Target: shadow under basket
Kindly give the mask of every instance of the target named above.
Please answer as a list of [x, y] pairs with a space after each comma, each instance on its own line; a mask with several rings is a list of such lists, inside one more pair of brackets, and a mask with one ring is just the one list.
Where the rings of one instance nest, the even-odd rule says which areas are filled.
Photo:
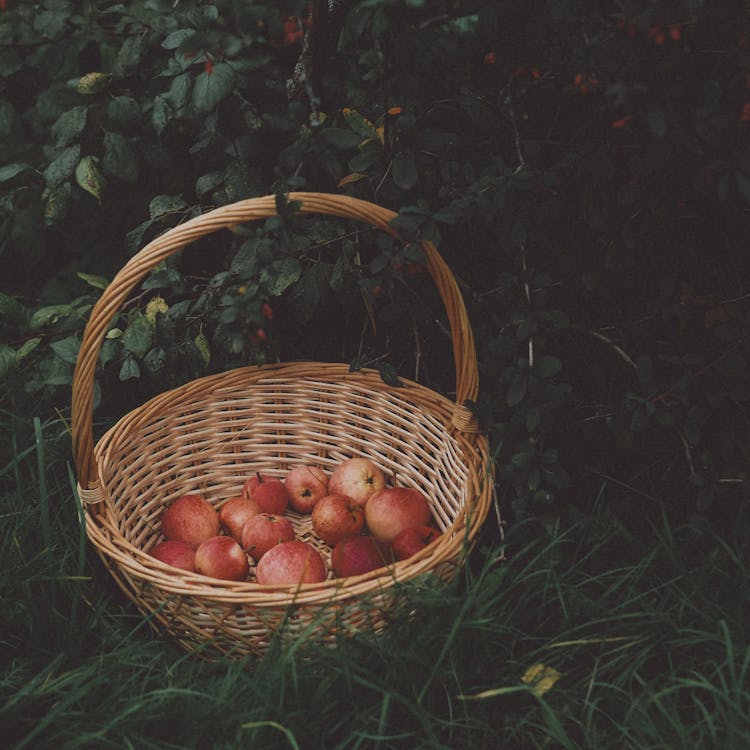
[[[88, 537], [117, 583], [158, 631], [167, 634], [187, 649], [207, 657], [263, 655], [277, 631], [292, 639], [303, 633], [332, 643], [343, 634], [379, 631], [399, 613], [398, 583], [427, 574], [447, 581], [456, 573], [487, 515], [492, 497], [492, 469], [487, 442], [465, 402], [477, 398], [477, 368], [473, 337], [456, 281], [432, 243], [422, 243], [428, 268], [443, 300], [451, 329], [456, 366], [456, 402], [421, 385], [404, 379], [400, 388], [386, 384], [375, 370], [351, 371], [345, 363], [298, 362], [245, 367], [198, 379], [156, 397], [125, 415], [97, 443], [93, 442], [93, 381], [100, 348], [113, 315], [152, 268], [174, 252], [210, 232], [277, 214], [274, 195], [221, 207], [173, 228], [146, 246], [125, 265], [99, 299], [86, 327], [73, 382], [73, 446]], [[244, 582], [223, 581], [169, 567], [147, 553], [161, 539], [160, 514], [174, 500], [185, 493], [200, 493], [216, 507], [239, 493], [245, 480], [257, 472], [282, 478], [296, 465], [313, 464], [329, 472], [340, 462], [354, 456], [367, 456], [383, 469], [390, 483], [417, 488], [427, 496], [440, 537], [413, 557], [359, 576], [336, 578], [330, 573], [325, 582], [292, 586], [260, 586], [252, 576]], [[297, 202], [300, 213], [328, 214], [367, 222], [393, 235], [391, 211], [355, 198], [315, 193], [291, 193], [287, 200]], [[315, 545], [330, 568], [330, 549], [312, 531], [311, 517], [287, 511], [298, 538]]]

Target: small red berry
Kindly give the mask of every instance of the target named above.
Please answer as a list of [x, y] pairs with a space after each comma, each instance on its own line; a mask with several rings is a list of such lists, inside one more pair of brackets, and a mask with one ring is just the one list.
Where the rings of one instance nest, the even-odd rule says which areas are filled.
[[740, 115], [740, 120], [744, 122], [750, 121], [750, 101], [746, 101], [743, 105]]
[[661, 26], [657, 25], [650, 27], [648, 32], [648, 36], [655, 44], [659, 45], [663, 44], [666, 38]]
[[485, 54], [483, 60], [485, 65], [494, 65], [496, 62], [496, 55], [494, 51], [490, 51]]
[[612, 127], [617, 129], [625, 127], [632, 119], [632, 115], [627, 115], [617, 120], [612, 123]]
[[207, 58], [204, 65], [204, 69], [206, 73], [208, 76], [212, 75], [213, 71], [214, 64], [212, 59], [211, 58]]
[[668, 29], [668, 34], [672, 40], [677, 41], [681, 38], [682, 34], [680, 27], [676, 24], [672, 24]]
[[262, 316], [268, 320], [273, 319], [273, 308], [267, 303], [263, 303], [261, 310]]

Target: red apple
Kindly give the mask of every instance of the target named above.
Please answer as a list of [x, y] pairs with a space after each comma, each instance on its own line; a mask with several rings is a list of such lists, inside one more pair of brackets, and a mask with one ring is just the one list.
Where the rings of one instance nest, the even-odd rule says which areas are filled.
[[377, 541], [390, 544], [401, 531], [407, 528], [417, 526], [428, 526], [432, 518], [430, 508], [427, 500], [421, 492], [413, 488], [396, 487], [382, 489], [370, 497], [365, 507], [365, 521], [368, 528]]
[[295, 538], [294, 529], [289, 519], [282, 515], [262, 513], [250, 518], [243, 526], [241, 544], [243, 549], [257, 562], [273, 547], [283, 542], [290, 541]]
[[256, 567], [256, 581], [261, 584], [289, 584], [312, 583], [324, 581], [327, 573], [325, 564], [319, 552], [309, 543], [299, 540], [292, 540], [276, 545], [265, 554]]
[[150, 551], [150, 555], [164, 563], [183, 570], [194, 572], [195, 549], [185, 542], [176, 540], [167, 540], [156, 544]]
[[250, 518], [264, 511], [256, 501], [250, 500], [242, 496], [238, 496], [230, 499], [219, 509], [219, 520], [222, 528], [239, 543], [241, 543], [242, 533], [242, 529], [246, 521]]
[[285, 485], [288, 491], [290, 503], [293, 509], [300, 513], [310, 513], [320, 499], [328, 494], [328, 478], [325, 472], [320, 468], [315, 466], [302, 465], [292, 468], [285, 478]]
[[351, 498], [342, 494], [329, 494], [318, 501], [312, 512], [312, 524], [314, 533], [324, 542], [332, 546], [344, 538], [358, 534], [364, 526], [364, 512], [361, 506]]
[[437, 529], [431, 526], [424, 525], [405, 528], [395, 536], [391, 543], [391, 548], [397, 560], [403, 560], [410, 557], [426, 547], [433, 541], [439, 538], [441, 534]]
[[244, 484], [242, 494], [249, 499], [253, 500], [261, 506], [263, 512], [278, 515], [284, 514], [289, 502], [289, 494], [284, 483], [278, 478], [263, 476], [258, 472], [255, 476], [248, 479]]
[[203, 542], [195, 552], [195, 569], [200, 574], [223, 580], [242, 581], [248, 576], [249, 568], [246, 554], [237, 542], [231, 536], [214, 536]]
[[331, 565], [336, 576], [343, 577], [358, 575], [386, 566], [390, 561], [386, 550], [374, 540], [372, 536], [364, 535], [347, 537], [340, 541], [334, 546], [331, 556]]
[[192, 494], [187, 494], [176, 499], [163, 513], [161, 517], [162, 531], [167, 540], [174, 540], [186, 542], [195, 549], [205, 540], [220, 533], [220, 526], [218, 514], [211, 504], [200, 495]]
[[361, 506], [365, 506], [370, 496], [385, 487], [385, 477], [382, 471], [372, 460], [362, 457], [347, 459], [335, 468], [329, 479], [328, 490], [330, 494], [343, 494], [353, 499]]

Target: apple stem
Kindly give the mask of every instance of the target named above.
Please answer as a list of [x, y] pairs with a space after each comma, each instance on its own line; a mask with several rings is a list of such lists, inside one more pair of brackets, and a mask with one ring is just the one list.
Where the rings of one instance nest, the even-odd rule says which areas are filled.
[[259, 483], [260, 484], [264, 483], [264, 480], [260, 472], [258, 471], [256, 471], [256, 475]]

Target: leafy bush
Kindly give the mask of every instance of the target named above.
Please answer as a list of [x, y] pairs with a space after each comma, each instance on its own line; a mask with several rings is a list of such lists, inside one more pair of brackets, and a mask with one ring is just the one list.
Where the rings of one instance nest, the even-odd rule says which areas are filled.
[[385, 364], [384, 376], [415, 371], [427, 382], [449, 393], [452, 373], [438, 305], [422, 269], [414, 239], [436, 239], [463, 287], [477, 338], [482, 390], [477, 408], [492, 436], [504, 506], [516, 515], [587, 512], [603, 482], [622, 487], [621, 514], [634, 515], [665, 496], [678, 513], [730, 507], [747, 496], [748, 317], [744, 242], [750, 198], [750, 35], [740, 4], [687, 0], [601, 4], [538, 2], [374, 0], [328, 4], [203, 2], [87, 3], [48, 0], [32, 5], [9, 2], [0, 31], [0, 132], [0, 248], [8, 290], [0, 299], [2, 342], [0, 364], [13, 399], [24, 390], [58, 403], [69, 380], [82, 325], [99, 288], [147, 239], [191, 214], [246, 197], [298, 189], [347, 192], [397, 209], [400, 244], [333, 220], [309, 223], [291, 215], [209, 239], [157, 269], [114, 322], [102, 354], [102, 393], [121, 387], [132, 401], [175, 380], [244, 362], [301, 355]]

